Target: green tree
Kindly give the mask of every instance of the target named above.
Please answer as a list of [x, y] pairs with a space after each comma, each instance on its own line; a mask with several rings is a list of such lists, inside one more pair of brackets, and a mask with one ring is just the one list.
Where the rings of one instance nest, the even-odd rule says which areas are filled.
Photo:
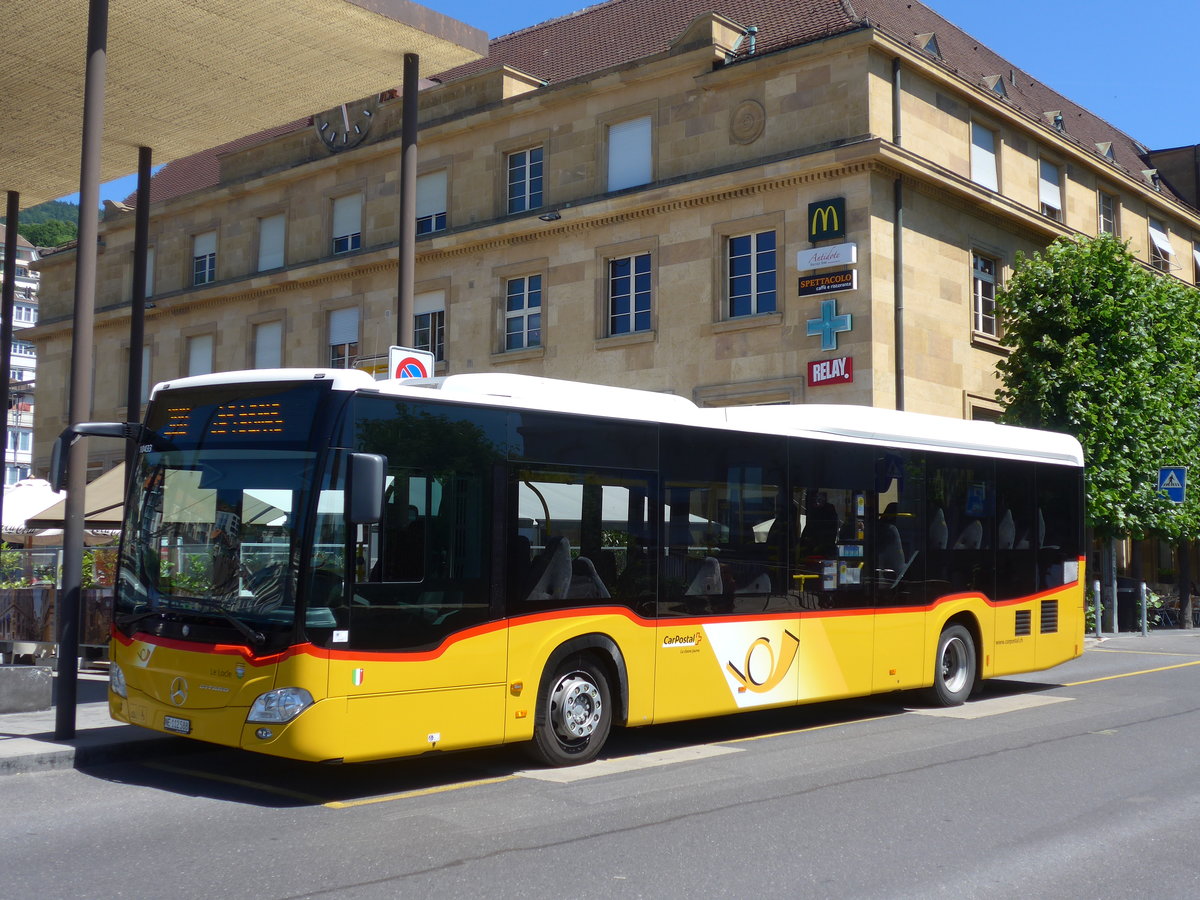
[[78, 235], [78, 228], [75, 223], [56, 220], [50, 220], [42, 223], [26, 224], [19, 225], [18, 232], [34, 245], [40, 247], [57, 247], [76, 239]]
[[1157, 470], [1166, 464], [1195, 467], [1200, 456], [1200, 292], [1148, 271], [1111, 235], [1096, 238], [1061, 238], [1031, 258], [1018, 257], [1012, 277], [997, 296], [997, 308], [1006, 326], [1003, 342], [1011, 354], [998, 364], [1002, 385], [999, 395], [1006, 422], [1067, 432], [1077, 437], [1085, 448], [1088, 520], [1098, 537], [1194, 539], [1200, 525], [1200, 507], [1194, 490], [1186, 503], [1178, 506], [1157, 491]]

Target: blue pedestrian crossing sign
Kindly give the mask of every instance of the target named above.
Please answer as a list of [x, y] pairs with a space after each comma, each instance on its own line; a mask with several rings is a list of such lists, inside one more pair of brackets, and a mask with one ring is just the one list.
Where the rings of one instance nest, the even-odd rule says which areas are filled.
[[1164, 467], [1159, 469], [1158, 482], [1158, 492], [1165, 494], [1173, 503], [1183, 503], [1185, 498], [1186, 478], [1187, 467]]

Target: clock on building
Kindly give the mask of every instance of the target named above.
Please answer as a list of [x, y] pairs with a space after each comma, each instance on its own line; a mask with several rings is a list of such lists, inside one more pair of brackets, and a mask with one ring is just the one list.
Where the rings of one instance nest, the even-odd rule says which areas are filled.
[[313, 125], [318, 136], [328, 150], [335, 152], [351, 148], [362, 142], [367, 136], [377, 112], [377, 102], [375, 97], [344, 104], [313, 116]]

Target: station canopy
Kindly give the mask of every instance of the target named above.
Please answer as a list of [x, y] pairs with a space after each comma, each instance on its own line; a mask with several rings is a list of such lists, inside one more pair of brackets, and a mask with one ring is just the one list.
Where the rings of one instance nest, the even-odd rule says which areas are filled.
[[[422, 78], [477, 59], [487, 53], [487, 33], [406, 0], [110, 0], [108, 18], [101, 184], [137, 171], [137, 147], [150, 147], [157, 165], [401, 85], [404, 54], [419, 53]], [[5, 0], [0, 79], [0, 190], [19, 192], [22, 209], [75, 192], [79, 186], [89, 2], [85, 0]]]

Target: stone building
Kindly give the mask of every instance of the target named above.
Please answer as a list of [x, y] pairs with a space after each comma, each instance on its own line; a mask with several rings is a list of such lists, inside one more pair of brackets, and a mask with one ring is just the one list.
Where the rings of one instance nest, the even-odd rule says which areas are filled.
[[[1200, 273], [1200, 218], [1194, 180], [1182, 186], [1157, 171], [1153, 152], [1002, 58], [921, 4], [888, 0], [614, 0], [492, 41], [489, 57], [433, 79], [422, 89], [414, 341], [437, 352], [439, 373], [500, 370], [674, 392], [704, 404], [846, 402], [971, 418], [994, 416], [999, 328], [991, 299], [1018, 257], [1065, 235], [1114, 231], [1148, 265], [1193, 284]], [[191, 373], [257, 367], [355, 365], [383, 354], [396, 337], [400, 100], [389, 92], [168, 164], [153, 178], [145, 385]], [[125, 408], [134, 215], [114, 204], [103, 219], [95, 335], [97, 365], [93, 418], [120, 419], [139, 414]], [[42, 260], [42, 319], [34, 330], [42, 369], [35, 456], [41, 470], [66, 415], [74, 254], [66, 251]], [[107, 469], [124, 448], [93, 441], [93, 465]], [[1186, 172], [1186, 148], [1168, 153], [1172, 171]]]

